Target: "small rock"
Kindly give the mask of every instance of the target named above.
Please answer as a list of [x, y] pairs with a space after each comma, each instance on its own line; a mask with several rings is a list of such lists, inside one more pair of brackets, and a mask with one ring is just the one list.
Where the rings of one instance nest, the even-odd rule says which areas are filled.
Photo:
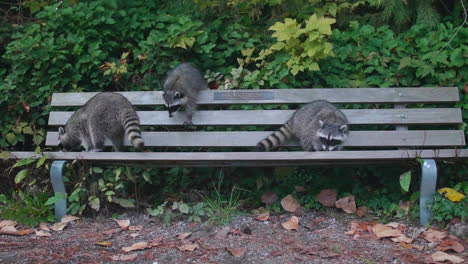
[[449, 233], [457, 237], [457, 238], [464, 239], [464, 240], [468, 239], [468, 224], [459, 222], [461, 223], [459, 223], [451, 224], [448, 230], [449, 230]]

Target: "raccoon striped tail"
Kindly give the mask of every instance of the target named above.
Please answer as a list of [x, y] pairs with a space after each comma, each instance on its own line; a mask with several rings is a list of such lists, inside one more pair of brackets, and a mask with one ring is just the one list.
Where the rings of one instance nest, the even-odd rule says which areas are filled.
[[124, 114], [123, 123], [124, 128], [125, 130], [125, 134], [132, 145], [136, 148], [140, 150], [144, 147], [144, 142], [141, 135], [141, 132], [139, 119], [135, 112], [133, 110]]
[[292, 134], [287, 123], [285, 125], [281, 127], [270, 135], [261, 141], [257, 144], [256, 149], [259, 151], [269, 151], [283, 144], [289, 139], [292, 137]]

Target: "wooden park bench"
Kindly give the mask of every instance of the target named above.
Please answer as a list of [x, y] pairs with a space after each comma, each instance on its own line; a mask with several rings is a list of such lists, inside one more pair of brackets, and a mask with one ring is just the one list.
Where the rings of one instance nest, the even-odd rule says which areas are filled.
[[[452, 107], [459, 99], [459, 90], [455, 87], [445, 87], [427, 88], [364, 88], [241, 90], [205, 91], [201, 93], [199, 100], [200, 110], [194, 115], [193, 122], [197, 127], [197, 131], [183, 129], [182, 125], [185, 118], [183, 112], [178, 112], [173, 118], [169, 118], [167, 111], [138, 111], [143, 126], [145, 146], [151, 152], [100, 152], [102, 153], [49, 151], [39, 154], [28, 152], [11, 152], [14, 157], [21, 158], [47, 156], [49, 160], [54, 160], [51, 169], [51, 180], [55, 192], [65, 193], [62, 175], [65, 162], [75, 160], [83, 160], [104, 165], [135, 165], [155, 167], [180, 167], [295, 166], [342, 166], [394, 164], [418, 164], [415, 160], [423, 160], [422, 169], [422, 183], [420, 189], [420, 221], [423, 226], [429, 222], [430, 212], [426, 205], [435, 192], [437, 176], [436, 161], [447, 160], [466, 160], [468, 156], [468, 149], [464, 148], [465, 144], [465, 133], [458, 126], [463, 123], [461, 109]], [[294, 110], [204, 110], [208, 109], [226, 109], [232, 105], [278, 105], [294, 105], [307, 103], [317, 99], [325, 99], [337, 104], [351, 104], [362, 109], [343, 109], [351, 124], [351, 131], [343, 151], [325, 152], [304, 152], [297, 148], [297, 142], [292, 141], [278, 151], [268, 152], [255, 152], [254, 148], [257, 143], [289, 119]], [[137, 109], [152, 109], [163, 104], [162, 91], [146, 91], [144, 92], [122, 92]], [[96, 93], [55, 93], [52, 98], [51, 105], [53, 109], [68, 107], [80, 107]], [[58, 135], [57, 128], [64, 125], [73, 112], [54, 110], [49, 115], [49, 126], [53, 131], [47, 133], [46, 146], [53, 148], [57, 147]], [[66, 213], [66, 200], [56, 203], [56, 215], [59, 219]], [[248, 126], [266, 127], [271, 131], [248, 131]], [[206, 126], [215, 126], [217, 131], [198, 131]], [[412, 108], [416, 104], [427, 104], [427, 108]], [[230, 131], [219, 129], [229, 127]], [[377, 104], [381, 107], [368, 107]]]

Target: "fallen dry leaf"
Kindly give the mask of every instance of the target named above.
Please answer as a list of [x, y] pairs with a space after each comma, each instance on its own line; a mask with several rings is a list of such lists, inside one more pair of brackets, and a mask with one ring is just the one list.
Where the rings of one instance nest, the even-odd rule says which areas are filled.
[[261, 201], [267, 205], [271, 205], [273, 203], [278, 200], [278, 196], [275, 193], [271, 192], [266, 192], [262, 195], [261, 200]]
[[246, 251], [246, 249], [242, 248], [227, 248], [228, 251], [235, 257], [240, 257], [244, 255]]
[[401, 231], [397, 229], [395, 229], [389, 226], [380, 224], [376, 224], [372, 229], [373, 233], [379, 238], [390, 237], [398, 237], [402, 235]]
[[269, 218], [270, 214], [271, 213], [267, 212], [266, 213], [258, 215], [259, 216], [255, 217], [256, 220], [263, 221], [267, 221]]
[[287, 196], [281, 200], [281, 206], [282, 206], [284, 210], [294, 213], [297, 209], [301, 207], [299, 203], [297, 201], [292, 195], [289, 195]]
[[327, 189], [326, 190], [322, 190], [316, 197], [319, 202], [320, 203], [324, 206], [331, 207], [335, 206], [337, 199], [337, 194], [335, 190]]
[[437, 248], [437, 250], [442, 251], [447, 251], [452, 250], [458, 253], [462, 253], [464, 250], [464, 246], [460, 243], [458, 241], [449, 239], [446, 239], [441, 242], [441, 243]]
[[323, 250], [319, 251], [319, 256], [322, 258], [331, 258], [335, 257], [339, 255], [338, 253], [332, 252], [329, 250]]
[[58, 232], [56, 231], [61, 231], [66, 227], [68, 223], [56, 222], [58, 223], [54, 223], [50, 228], [52, 230]]
[[403, 234], [399, 235], [401, 236], [396, 237], [392, 237], [391, 240], [394, 242], [401, 242], [399, 243], [403, 242], [407, 244], [411, 244], [413, 241], [414, 240], [410, 238]]
[[129, 235], [133, 238], [135, 238], [141, 235], [140, 233], [132, 233]]
[[139, 225], [135, 226], [128, 226], [128, 230], [131, 231], [140, 231], [144, 228], [143, 227], [142, 225]]
[[422, 232], [421, 237], [426, 240], [430, 242], [439, 242], [443, 240], [443, 239], [447, 237], [447, 233], [445, 232], [438, 231], [432, 228], [429, 229], [429, 230]]
[[107, 247], [113, 244], [111, 242], [103, 241], [101, 242], [97, 242], [94, 244], [101, 246]]
[[46, 231], [38, 230], [40, 231], [35, 231], [35, 235], [39, 237], [50, 237], [51, 235], [52, 234]]
[[396, 222], [391, 222], [385, 225], [391, 227], [395, 229], [399, 229], [398, 228], [400, 224]]
[[365, 206], [361, 206], [356, 210], [356, 214], [359, 215], [357, 216], [361, 218], [365, 216], [367, 212], [367, 207]]
[[191, 235], [191, 232], [186, 232], [188, 233], [180, 233], [175, 236], [176, 238], [181, 240], [186, 238]]
[[431, 256], [434, 261], [441, 261], [441, 262], [445, 261], [449, 261], [453, 263], [462, 263], [464, 260], [462, 258], [452, 255], [450, 255], [441, 251], [434, 252]]
[[198, 244], [194, 243], [195, 244], [185, 244], [181, 246], [178, 246], [177, 248], [182, 251], [191, 251], [191, 252], [198, 248], [199, 247]]
[[3, 220], [1, 221], [0, 222], [0, 228], [2, 228], [8, 226], [13, 226], [17, 225], [17, 222], [10, 220]]
[[81, 218], [75, 216], [65, 215], [61, 220], [62, 223], [67, 223], [75, 221]]
[[376, 224], [374, 223], [368, 222], [364, 222], [352, 221], [351, 224], [351, 229], [348, 231], [344, 233], [347, 235], [355, 235], [356, 233], [363, 232], [372, 232], [372, 227]]
[[350, 214], [356, 212], [356, 206], [353, 194], [349, 196], [345, 197], [338, 200], [335, 204], [337, 208], [340, 208], [345, 212]]
[[119, 220], [115, 219], [113, 220], [117, 222], [117, 223], [123, 230], [127, 230], [130, 224], [130, 220], [127, 219], [123, 220]]
[[44, 231], [50, 231], [50, 229], [47, 224], [47, 223], [42, 222], [39, 224], [39, 228]]
[[17, 230], [14, 226], [8, 225], [9, 226], [5, 226], [0, 229], [0, 234], [6, 235], [10, 235], [21, 236], [29, 234], [34, 233], [34, 230]]
[[281, 223], [282, 227], [289, 231], [294, 229], [294, 230], [298, 231], [298, 226], [299, 220], [296, 216], [292, 216], [288, 221]]
[[129, 255], [121, 254], [113, 256], [111, 256], [111, 259], [115, 261], [130, 261], [134, 260], [137, 256], [137, 254], [135, 253], [131, 254], [127, 254]]
[[137, 242], [139, 243], [134, 243], [132, 246], [128, 247], [124, 247], [121, 249], [125, 252], [128, 252], [138, 250], [147, 249], [145, 248], [149, 248], [152, 246], [147, 242]]

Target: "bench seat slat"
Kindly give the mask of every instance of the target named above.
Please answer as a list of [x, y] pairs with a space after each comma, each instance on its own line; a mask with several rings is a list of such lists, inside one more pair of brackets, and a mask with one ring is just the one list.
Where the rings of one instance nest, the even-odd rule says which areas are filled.
[[[102, 153], [80, 152], [43, 152], [50, 160], [85, 160], [107, 164], [137, 164], [149, 166], [164, 167], [180, 166], [197, 167], [250, 166], [290, 166], [313, 165], [337, 165], [370, 164], [374, 165], [380, 162], [388, 163], [391, 162], [402, 162], [417, 158], [443, 160], [451, 160], [464, 159], [468, 158], [468, 149], [451, 149], [431, 150], [388, 150], [366, 151], [346, 151], [324, 152], [221, 152], [166, 152], [162, 153], [154, 152], [106, 152]], [[38, 158], [42, 155], [31, 152], [12, 152], [11, 154], [18, 158]]]
[[[435, 130], [413, 131], [352, 131], [345, 145], [351, 147], [424, 147], [447, 146], [465, 146], [464, 132], [461, 130]], [[270, 134], [272, 131], [236, 131], [232, 132], [144, 132], [142, 135], [145, 142], [145, 146], [164, 147], [253, 147], [261, 140]], [[46, 146], [56, 146], [58, 143], [58, 132], [47, 132]], [[290, 146], [294, 146], [298, 144], [294, 140], [286, 145]], [[125, 145], [129, 146], [127, 139]], [[110, 141], [105, 143], [110, 146]]]
[[[458, 124], [462, 123], [462, 117], [460, 108], [419, 108], [417, 109], [343, 109], [351, 124], [357, 125], [366, 124]], [[193, 123], [197, 125], [280, 125], [285, 123], [293, 114], [294, 110], [228, 110], [224, 111], [200, 111], [195, 114], [193, 118]], [[148, 126], [161, 125], [183, 125], [186, 118], [185, 113], [181, 112], [175, 113], [173, 118], [169, 118], [167, 111], [137, 111], [142, 125]], [[49, 116], [49, 126], [63, 126], [74, 112], [51, 112]]]
[[[319, 99], [325, 99], [333, 103], [426, 103], [455, 102], [459, 100], [458, 87], [420, 87], [418, 88], [329, 88], [295, 89], [229, 90], [219, 90], [215, 91], [211, 90], [201, 91], [199, 98], [199, 104], [274, 104], [293, 103], [291, 104], [305, 103]], [[146, 91], [142, 92], [119, 92], [130, 100], [133, 105], [141, 106], [158, 105], [164, 105], [161, 91]], [[87, 93], [54, 93], [52, 97], [51, 106], [81, 106], [97, 93]]]

